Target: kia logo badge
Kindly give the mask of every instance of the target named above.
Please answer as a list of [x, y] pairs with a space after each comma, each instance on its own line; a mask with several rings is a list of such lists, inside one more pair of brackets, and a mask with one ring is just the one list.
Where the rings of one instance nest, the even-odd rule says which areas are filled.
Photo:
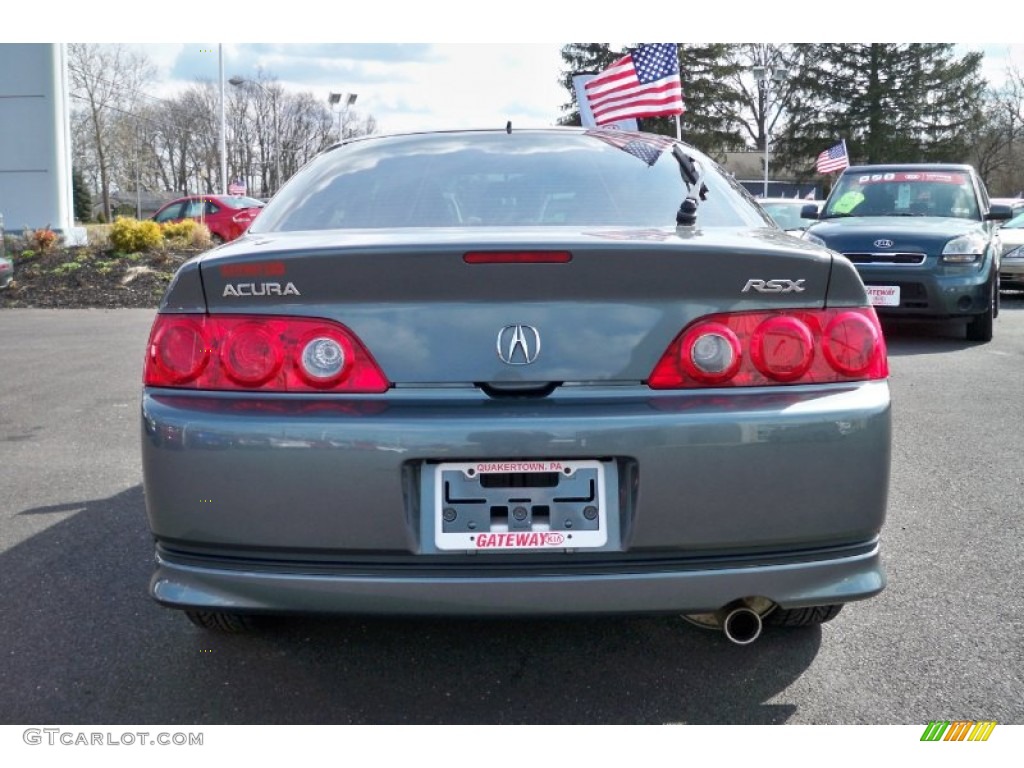
[[879, 239], [874, 241], [874, 246], [880, 248], [891, 248], [893, 245], [893, 241], [888, 239]]
[[511, 365], [526, 365], [534, 362], [539, 355], [541, 346], [539, 332], [532, 325], [515, 324], [506, 326], [499, 331], [497, 338], [497, 355], [505, 363]]

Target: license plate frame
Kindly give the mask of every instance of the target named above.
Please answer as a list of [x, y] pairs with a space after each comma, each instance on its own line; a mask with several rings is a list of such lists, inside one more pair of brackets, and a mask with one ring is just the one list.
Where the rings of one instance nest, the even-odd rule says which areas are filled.
[[[433, 468], [433, 542], [438, 551], [507, 552], [537, 552], [603, 548], [610, 541], [605, 463], [589, 460], [511, 460], [438, 463]], [[517, 476], [515, 485], [502, 485], [512, 474]], [[525, 511], [525, 519], [516, 519], [520, 511]]]

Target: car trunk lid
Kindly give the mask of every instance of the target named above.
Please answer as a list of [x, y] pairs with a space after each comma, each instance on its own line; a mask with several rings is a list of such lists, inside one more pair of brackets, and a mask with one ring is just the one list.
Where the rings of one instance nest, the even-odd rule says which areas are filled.
[[[636, 382], [644, 380], [674, 337], [695, 318], [719, 312], [824, 306], [832, 259], [824, 252], [773, 230], [735, 231], [707, 243], [699, 230], [592, 230], [584, 233], [547, 228], [534, 231], [428, 230], [381, 233], [249, 236], [202, 259], [201, 269], [208, 310], [212, 313], [244, 313], [323, 317], [343, 323], [359, 337], [394, 385], [486, 385], [510, 387], [552, 383]], [[546, 263], [467, 263], [467, 254], [504, 254], [511, 253], [567, 253], [567, 259]]]

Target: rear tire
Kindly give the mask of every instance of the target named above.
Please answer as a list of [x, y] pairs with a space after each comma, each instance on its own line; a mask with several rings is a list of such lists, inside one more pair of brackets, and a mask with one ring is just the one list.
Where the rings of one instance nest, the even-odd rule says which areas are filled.
[[258, 628], [259, 622], [257, 618], [251, 615], [231, 613], [216, 611], [185, 611], [185, 615], [194, 625], [207, 630], [230, 634], [237, 634], [250, 632]]
[[843, 604], [827, 605], [796, 609], [788, 609], [777, 608], [765, 617], [765, 623], [775, 626], [795, 628], [815, 626], [830, 621], [836, 617], [843, 608]]
[[966, 340], [985, 343], [992, 340], [994, 320], [999, 296], [995, 280], [993, 280], [990, 295], [990, 305], [987, 311], [968, 322], [966, 330]]

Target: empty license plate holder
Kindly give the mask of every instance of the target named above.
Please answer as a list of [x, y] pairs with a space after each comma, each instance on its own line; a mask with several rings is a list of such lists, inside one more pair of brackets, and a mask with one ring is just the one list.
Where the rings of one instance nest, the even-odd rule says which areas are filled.
[[533, 551], [598, 548], [608, 542], [605, 466], [597, 460], [515, 460], [444, 463], [434, 466], [434, 543], [439, 550], [508, 551]]

